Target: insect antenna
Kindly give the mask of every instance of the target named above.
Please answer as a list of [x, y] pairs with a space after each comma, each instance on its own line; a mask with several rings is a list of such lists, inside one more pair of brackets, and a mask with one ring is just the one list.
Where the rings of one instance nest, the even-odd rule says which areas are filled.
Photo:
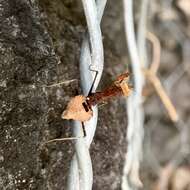
[[62, 84], [68, 85], [69, 84], [73, 82], [78, 81], [78, 79], [70, 79], [72, 80], [68, 80], [57, 83], [50, 85], [45, 85], [41, 87], [44, 87], [49, 88], [61, 85]]
[[61, 138], [57, 138], [56, 140], [56, 138], [48, 141], [43, 144], [48, 144], [54, 142], [62, 141], [75, 140], [82, 138], [82, 136], [80, 137], [75, 137]]

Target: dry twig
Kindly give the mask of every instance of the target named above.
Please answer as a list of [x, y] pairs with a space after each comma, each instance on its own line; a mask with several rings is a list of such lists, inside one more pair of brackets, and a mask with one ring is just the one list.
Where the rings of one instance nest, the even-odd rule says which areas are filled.
[[164, 88], [161, 83], [160, 79], [158, 78], [156, 74], [160, 64], [160, 43], [157, 37], [153, 34], [149, 32], [148, 31], [147, 37], [151, 42], [153, 46], [153, 55], [152, 62], [149, 69], [143, 69], [144, 74], [153, 85], [162, 102], [167, 110], [170, 117], [173, 122], [177, 122], [179, 118], [176, 110], [170, 99], [167, 94]]

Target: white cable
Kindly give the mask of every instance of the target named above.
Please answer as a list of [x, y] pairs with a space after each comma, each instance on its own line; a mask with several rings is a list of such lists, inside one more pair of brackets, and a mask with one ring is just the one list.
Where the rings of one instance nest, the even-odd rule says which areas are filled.
[[137, 189], [142, 186], [139, 176], [139, 172], [140, 162], [142, 158], [142, 148], [144, 133], [143, 126], [144, 114], [142, 108], [142, 94], [143, 80], [144, 82], [143, 76], [141, 70], [142, 64], [141, 66], [140, 56], [138, 51], [137, 44], [135, 37], [134, 25], [133, 14], [133, 0], [124, 0], [124, 14], [125, 28], [128, 47], [131, 60], [132, 69], [134, 78], [134, 89], [132, 95], [128, 98], [127, 105], [128, 118], [127, 139], [127, 152], [125, 156], [125, 161], [123, 170], [122, 183], [122, 190], [133, 190]]
[[[81, 85], [84, 95], [88, 95], [87, 94], [92, 84], [94, 76], [95, 76], [95, 72], [90, 71], [89, 68], [98, 71], [98, 75], [93, 88], [93, 91], [95, 91], [97, 87], [101, 77], [103, 69], [103, 49], [101, 32], [100, 27], [100, 23], [106, 3], [106, 0], [98, 0], [96, 4], [94, 0], [82, 0], [83, 5], [87, 22], [88, 30], [88, 35], [86, 35], [83, 41], [81, 50], [80, 67], [81, 81]], [[92, 141], [96, 129], [97, 119], [97, 115], [98, 113], [96, 105], [93, 109], [93, 116], [91, 120], [85, 123], [85, 130], [86, 128], [87, 137], [83, 139], [83, 138], [76, 140], [75, 147], [76, 153], [72, 159], [69, 174], [68, 181], [68, 185], [67, 190], [91, 190], [93, 181], [92, 167], [90, 155], [88, 150]], [[81, 123], [77, 122], [74, 122], [74, 136], [82, 136], [82, 130]], [[91, 46], [91, 51], [89, 50]]]
[[148, 67], [147, 55], [146, 48], [146, 35], [147, 31], [146, 28], [147, 22], [146, 24], [147, 18], [148, 8], [149, 0], [141, 0], [141, 9], [139, 21], [138, 26], [137, 43], [139, 55], [142, 67], [144, 68]]

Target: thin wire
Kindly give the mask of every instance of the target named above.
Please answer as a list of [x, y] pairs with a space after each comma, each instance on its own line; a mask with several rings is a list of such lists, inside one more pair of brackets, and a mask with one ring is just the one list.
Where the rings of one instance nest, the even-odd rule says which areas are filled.
[[[98, 75], [94, 85], [93, 91], [95, 91], [97, 87], [101, 77], [103, 69], [103, 49], [101, 32], [100, 27], [100, 21], [102, 17], [106, 3], [106, 0], [99, 0], [95, 2], [94, 0], [82, 0], [83, 5], [88, 27], [88, 35], [86, 35], [83, 41], [81, 50], [80, 65], [81, 85], [84, 95], [88, 95], [87, 94], [92, 84], [95, 73], [90, 70], [91, 69], [98, 71]], [[85, 128], [87, 133], [87, 137], [76, 140], [75, 147], [76, 153], [72, 159], [69, 173], [67, 190], [91, 190], [93, 181], [92, 167], [90, 155], [88, 150], [92, 141], [96, 128], [98, 112], [97, 107], [93, 107], [93, 116], [91, 120], [85, 123]], [[74, 122], [74, 136], [82, 136], [82, 127], [80, 122]]]
[[145, 46], [146, 48], [146, 27], [147, 23], [146, 22], [147, 14], [148, 10], [147, 12], [149, 0], [144, 0], [142, 1], [141, 2], [141, 8], [140, 17], [138, 25], [137, 42], [138, 50], [141, 63], [141, 65], [144, 69], [144, 67], [148, 67], [147, 54]]
[[[140, 162], [142, 158], [142, 143], [144, 135], [143, 122], [144, 124], [144, 113], [142, 107], [142, 91], [143, 83], [144, 79], [141, 70], [142, 64], [146, 60], [140, 60], [144, 59], [144, 55], [141, 54], [145, 52], [143, 49], [145, 40], [140, 38], [145, 38], [146, 32], [143, 32], [145, 29], [138, 30], [142, 32], [139, 36], [139, 49], [137, 47], [137, 43], [135, 37], [134, 25], [133, 14], [133, 0], [124, 0], [124, 12], [125, 28], [128, 47], [131, 60], [132, 68], [134, 75], [134, 91], [132, 95], [128, 98], [127, 105], [128, 120], [127, 137], [127, 144], [128, 142], [127, 152], [125, 156], [125, 161], [123, 170], [122, 183], [122, 190], [133, 190], [137, 189], [143, 185], [140, 180], [139, 175]], [[144, 4], [146, 0], [142, 0], [141, 6], [145, 7]], [[144, 13], [142, 13], [143, 9], [141, 9], [141, 14], [147, 15]], [[145, 20], [145, 15], [141, 17]], [[140, 23], [142, 27], [143, 26], [141, 21]], [[145, 27], [145, 23], [144, 26]]]

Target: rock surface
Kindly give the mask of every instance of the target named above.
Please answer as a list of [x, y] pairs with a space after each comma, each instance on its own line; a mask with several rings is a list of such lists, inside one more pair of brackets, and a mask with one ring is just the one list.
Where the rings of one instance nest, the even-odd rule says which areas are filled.
[[[45, 190], [50, 189], [55, 190], [66, 189], [66, 179], [70, 161], [74, 151], [72, 142], [56, 143], [45, 145], [43, 144], [48, 140], [72, 135], [70, 126], [70, 122], [61, 119], [61, 113], [65, 108], [70, 98], [75, 95], [80, 89], [77, 81], [66, 85], [64, 84], [58, 86], [48, 87], [46, 86], [67, 80], [74, 79], [79, 80], [79, 71], [78, 66], [82, 36], [85, 30], [85, 21], [82, 8], [79, 1], [64, 1], [58, 0], [54, 1], [44, 0], [40, 1], [18, 0], [1, 0], [0, 3], [0, 110], [0, 189], [12, 190], [17, 189], [22, 190], [26, 189]], [[124, 106], [120, 106], [124, 100], [113, 100], [109, 105], [104, 106], [100, 111], [100, 116], [96, 138], [92, 145], [91, 152], [94, 170], [94, 189], [119, 189], [120, 185], [120, 178], [122, 163], [124, 147], [120, 146], [124, 142], [126, 118], [123, 114], [124, 110]], [[117, 67], [120, 61], [118, 57], [112, 53], [110, 49], [106, 49], [107, 63], [114, 67], [104, 73], [103, 81], [108, 80], [107, 83], [116, 77], [112, 74], [120, 74]], [[119, 69], [122, 71], [122, 65]]]

